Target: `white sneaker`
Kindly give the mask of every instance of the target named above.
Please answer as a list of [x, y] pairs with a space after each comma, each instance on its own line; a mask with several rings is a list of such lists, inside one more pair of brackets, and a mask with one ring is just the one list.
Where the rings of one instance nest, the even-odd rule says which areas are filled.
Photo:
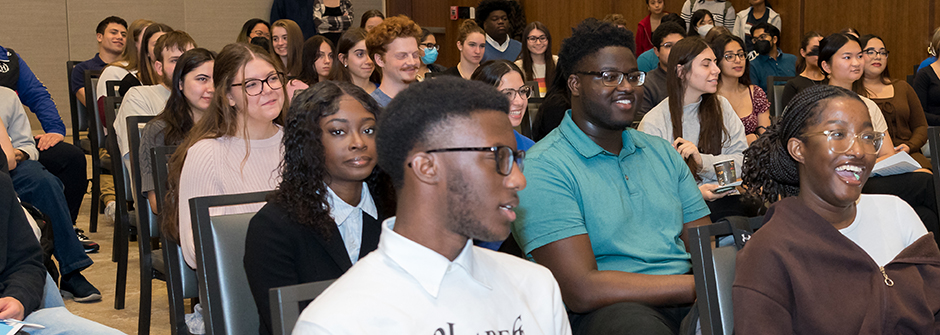
[[116, 202], [114, 201], [109, 201], [104, 209], [104, 213], [107, 218], [109, 218], [111, 223], [115, 222], [116, 206]]
[[185, 316], [185, 322], [191, 334], [197, 335], [200, 334], [205, 334], [205, 326], [202, 314], [201, 313], [202, 309], [200, 304], [196, 304], [193, 308], [195, 313], [187, 314]]

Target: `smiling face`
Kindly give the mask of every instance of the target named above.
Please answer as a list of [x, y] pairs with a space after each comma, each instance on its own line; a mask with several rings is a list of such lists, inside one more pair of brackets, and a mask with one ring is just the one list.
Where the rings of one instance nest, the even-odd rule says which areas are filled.
[[706, 48], [688, 64], [687, 69], [684, 65], [680, 70], [679, 75], [685, 86], [686, 96], [690, 97], [697, 96], [707, 93], [716, 93], [718, 84], [718, 78], [721, 71], [718, 66], [714, 52], [711, 48]]
[[643, 94], [642, 86], [636, 87], [627, 82], [626, 74], [638, 70], [637, 61], [631, 50], [621, 46], [609, 46], [602, 48], [593, 54], [583, 57], [576, 72], [597, 71], [619, 71], [625, 73], [624, 77], [619, 86], [605, 86], [600, 76], [584, 74], [576, 74], [569, 77], [568, 84], [573, 98], [578, 97], [581, 102], [585, 121], [591, 123], [600, 128], [611, 130], [622, 130], [632, 124], [637, 107]]
[[841, 47], [830, 59], [822, 61], [823, 69], [830, 74], [832, 84], [841, 83], [848, 83], [848, 85], [862, 77], [862, 68], [864, 61], [859, 44], [855, 41], [849, 40], [846, 44]]
[[649, 12], [653, 14], [661, 14], [664, 8], [664, 0], [648, 0], [647, 3]]
[[213, 96], [214, 90], [213, 71], [214, 61], [209, 60], [186, 74], [181, 79], [180, 88], [184, 95], [190, 108], [197, 111], [203, 111], [207, 109]]
[[[721, 74], [732, 78], [739, 78], [743, 76], [746, 64], [746, 54], [744, 51], [742, 46], [736, 41], [731, 41], [725, 45], [723, 56], [719, 60]], [[725, 57], [727, 57], [732, 55], [732, 61], [728, 61]]]
[[282, 92], [283, 88], [271, 89], [269, 84], [262, 82], [276, 74], [274, 66], [270, 63], [259, 58], [254, 58], [247, 62], [242, 71], [238, 71], [231, 84], [244, 83], [249, 80], [261, 80], [255, 84], [262, 85], [262, 93], [254, 96], [247, 95], [245, 91], [247, 85], [237, 86], [230, 86], [230, 92], [226, 95], [231, 106], [235, 106], [240, 118], [244, 118], [247, 123], [256, 124], [268, 124], [278, 117], [282, 109], [284, 93]]
[[[496, 154], [492, 152], [448, 152], [432, 154], [440, 161], [442, 171], [446, 176], [446, 195], [447, 227], [451, 232], [465, 237], [487, 241], [504, 241], [510, 233], [510, 225], [516, 216], [512, 209], [518, 206], [519, 198], [517, 192], [525, 188], [525, 179], [518, 165], [514, 164], [511, 172], [507, 177], [499, 174], [496, 167]], [[447, 127], [448, 138], [440, 143], [442, 148], [453, 147], [476, 147], [509, 146], [515, 150], [516, 145], [511, 126], [504, 113], [497, 111], [478, 111], [468, 117], [454, 118]]]
[[489, 15], [484, 22], [484, 26], [483, 27], [486, 33], [492, 37], [503, 36], [507, 34], [509, 27], [509, 23], [508, 16], [506, 12], [502, 10], [493, 10]]
[[274, 51], [278, 56], [282, 57], [287, 57], [288, 47], [288, 35], [287, 30], [283, 27], [279, 26], [275, 26], [272, 30], [272, 43]]
[[866, 105], [859, 100], [843, 97], [837, 97], [827, 100], [824, 110], [818, 115], [819, 122], [811, 126], [807, 126], [801, 139], [790, 138], [788, 145], [791, 156], [800, 164], [800, 196], [820, 203], [824, 206], [843, 208], [852, 205], [860, 196], [862, 187], [867, 180], [874, 165], [877, 154], [869, 154], [858, 139], [845, 153], [835, 153], [831, 150], [826, 136], [822, 135], [823, 131], [840, 132], [847, 137], [866, 131], [873, 131], [872, 123]]
[[548, 46], [547, 35], [543, 32], [537, 29], [533, 29], [528, 35], [526, 41], [529, 52], [533, 55], [540, 55], [544, 54]]
[[528, 98], [512, 92], [517, 92], [524, 87], [525, 83], [520, 73], [515, 71], [511, 71], [501, 77], [498, 88], [497, 89], [503, 93], [506, 94], [510, 101], [510, 106], [509, 119], [512, 126], [516, 127], [520, 125], [522, 121], [522, 118], [527, 108]]
[[364, 39], [353, 46], [345, 57], [346, 67], [349, 70], [350, 74], [361, 79], [368, 79], [374, 70], [374, 63], [369, 56], [365, 41]]
[[339, 98], [339, 108], [337, 112], [328, 116], [324, 116], [320, 119], [321, 135], [321, 142], [324, 148], [325, 166], [330, 178], [327, 184], [332, 185], [339, 183], [360, 183], [370, 175], [377, 162], [376, 156], [375, 135], [376, 120], [375, 115], [369, 112], [354, 98], [347, 94]]
[[863, 50], [876, 52], [870, 56], [864, 53], [864, 74], [872, 76], [880, 76], [887, 66], [888, 57], [880, 54], [882, 52], [888, 52], [882, 40], [876, 38], [872, 38], [867, 43]]
[[320, 78], [328, 78], [332, 67], [333, 53], [332, 49], [328, 43], [321, 43], [317, 57], [314, 65]]
[[485, 49], [485, 35], [478, 33], [470, 33], [462, 44], [458, 41], [458, 47], [460, 54], [461, 62], [466, 62], [471, 64], [478, 65], [482, 59]]
[[127, 30], [123, 25], [116, 23], [108, 23], [103, 34], [97, 34], [97, 40], [103, 49], [113, 54], [118, 54], [122, 53], [126, 42]]
[[398, 37], [386, 46], [387, 50], [384, 55], [380, 54], [375, 55], [377, 65], [383, 68], [383, 81], [386, 79], [407, 83], [414, 82], [420, 62], [420, 52], [419, 54], [417, 39], [413, 37]]

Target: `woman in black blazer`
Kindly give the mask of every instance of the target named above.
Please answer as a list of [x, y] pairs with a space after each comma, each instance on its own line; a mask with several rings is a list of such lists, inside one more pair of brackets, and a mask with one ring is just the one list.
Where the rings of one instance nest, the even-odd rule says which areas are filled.
[[381, 220], [394, 215], [395, 206], [394, 189], [388, 177], [376, 167], [375, 131], [377, 116], [381, 109], [372, 98], [360, 88], [350, 83], [323, 81], [298, 94], [292, 101], [284, 130], [284, 159], [281, 166], [281, 182], [266, 204], [251, 220], [247, 233], [244, 263], [248, 281], [260, 315], [260, 334], [272, 334], [269, 300], [269, 289], [278, 287], [338, 278], [359, 259], [378, 247]]

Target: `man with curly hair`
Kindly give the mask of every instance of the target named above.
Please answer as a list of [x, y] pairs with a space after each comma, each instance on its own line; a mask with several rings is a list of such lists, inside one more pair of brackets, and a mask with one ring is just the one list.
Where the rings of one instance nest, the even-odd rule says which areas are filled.
[[690, 227], [710, 223], [709, 211], [686, 164], [669, 142], [629, 128], [643, 96], [644, 73], [638, 70], [632, 33], [613, 24], [589, 18], [574, 29], [571, 37], [564, 40], [559, 55], [555, 84], [564, 84], [570, 95], [570, 109], [565, 112], [560, 125], [527, 151], [525, 175], [529, 186], [521, 192], [517, 219], [513, 224], [513, 235], [527, 257], [549, 268], [558, 280], [575, 334], [676, 334], [696, 295], [684, 231]]
[[482, 0], [476, 8], [475, 15], [475, 19], [479, 26], [483, 28], [486, 33], [486, 46], [481, 64], [488, 60], [499, 59], [505, 59], [511, 62], [515, 61], [522, 50], [522, 43], [511, 38], [510, 33], [514, 31], [510, 19], [515, 14], [513, 5], [511, 0]]
[[388, 18], [369, 32], [366, 38], [366, 45], [370, 56], [378, 67], [382, 68], [382, 79], [379, 87], [370, 94], [376, 100], [380, 106], [385, 107], [399, 93], [416, 80], [417, 70], [420, 65], [420, 52], [417, 44], [421, 40], [422, 32], [420, 26], [404, 15]]
[[517, 192], [526, 186], [521, 164], [523, 155], [516, 147], [511, 125], [508, 120], [509, 102], [492, 86], [451, 76], [444, 77], [415, 84], [399, 94], [379, 118], [376, 146], [379, 166], [390, 175], [398, 197], [396, 216], [383, 221], [378, 248], [361, 259], [303, 311], [294, 330], [293, 334], [433, 334], [446, 335], [469, 334], [572, 334], [557, 283], [545, 267], [508, 254], [474, 246], [472, 240], [503, 241], [509, 236], [510, 223], [517, 216], [513, 211], [519, 200]]

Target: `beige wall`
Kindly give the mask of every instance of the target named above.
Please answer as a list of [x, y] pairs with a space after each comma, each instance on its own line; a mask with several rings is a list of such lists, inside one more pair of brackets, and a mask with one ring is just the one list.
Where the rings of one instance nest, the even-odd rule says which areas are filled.
[[[139, 18], [146, 18], [167, 24], [174, 28], [187, 31], [196, 41], [199, 46], [218, 51], [225, 45], [234, 41], [244, 22], [255, 17], [268, 19], [272, 0], [33, 0], [0, 0], [0, 45], [15, 49], [49, 90], [69, 131], [71, 131], [67, 76], [65, 63], [69, 60], [87, 60], [96, 54], [95, 29], [99, 21], [110, 15], [120, 16], [129, 22]], [[357, 17], [368, 9], [384, 9], [384, 0], [352, 0], [354, 10]], [[39, 124], [30, 112], [32, 129], [41, 129]]]

